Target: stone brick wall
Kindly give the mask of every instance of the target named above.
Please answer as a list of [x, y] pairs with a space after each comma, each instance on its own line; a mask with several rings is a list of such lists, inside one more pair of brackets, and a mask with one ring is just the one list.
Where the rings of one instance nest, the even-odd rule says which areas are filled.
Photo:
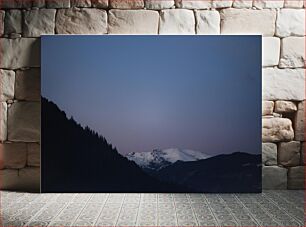
[[305, 145], [304, 139], [305, 71], [305, 2], [297, 0], [155, 0], [0, 0], [0, 45], [1, 49], [0, 74], [0, 142], [1, 163], [0, 168], [1, 189], [28, 190], [39, 190], [40, 176], [40, 44], [39, 35], [44, 34], [263, 34], [263, 153], [263, 188], [278, 189], [303, 189], [304, 167], [305, 163], [303, 153]]

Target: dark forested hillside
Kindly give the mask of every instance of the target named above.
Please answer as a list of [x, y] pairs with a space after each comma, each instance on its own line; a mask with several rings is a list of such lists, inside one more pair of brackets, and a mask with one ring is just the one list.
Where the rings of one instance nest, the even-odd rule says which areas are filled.
[[184, 191], [184, 189], [171, 184], [163, 183], [145, 173], [133, 162], [120, 155], [112, 145], [107, 142], [105, 138], [88, 128], [81, 127], [75, 120], [67, 118], [65, 112], [61, 111], [53, 102], [49, 101], [45, 98], [42, 98], [42, 118], [41, 122], [42, 132], [41, 144], [42, 150], [42, 180], [41, 186], [42, 192], [159, 192], [177, 192]]

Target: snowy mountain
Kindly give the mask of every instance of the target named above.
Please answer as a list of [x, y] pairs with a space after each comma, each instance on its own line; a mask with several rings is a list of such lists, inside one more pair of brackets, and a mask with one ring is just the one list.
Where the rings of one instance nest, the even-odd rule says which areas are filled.
[[182, 162], [191, 161], [195, 161], [205, 159], [210, 157], [210, 156], [201, 152], [186, 149], [170, 148], [168, 149], [154, 149], [153, 151], [149, 152], [133, 152], [129, 153], [126, 157], [130, 160], [135, 162], [136, 164], [144, 169], [157, 171], [178, 161], [184, 161]]

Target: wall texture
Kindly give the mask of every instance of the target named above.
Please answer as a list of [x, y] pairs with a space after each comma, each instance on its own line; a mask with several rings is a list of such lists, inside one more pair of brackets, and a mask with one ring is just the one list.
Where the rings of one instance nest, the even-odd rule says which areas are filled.
[[1, 159], [0, 172], [1, 189], [26, 190], [39, 190], [40, 176], [40, 45], [39, 35], [44, 34], [263, 34], [263, 39], [263, 136], [263, 187], [270, 189], [300, 189], [304, 187], [304, 167], [305, 163], [303, 153], [305, 145], [304, 129], [305, 81], [305, 2], [298, 0], [216, 0], [212, 1], [208, 0], [0, 0], [0, 45], [1, 49], [0, 68], [0, 155]]

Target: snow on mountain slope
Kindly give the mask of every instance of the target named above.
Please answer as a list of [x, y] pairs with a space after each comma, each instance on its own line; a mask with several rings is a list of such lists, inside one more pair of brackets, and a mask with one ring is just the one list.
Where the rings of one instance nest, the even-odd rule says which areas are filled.
[[154, 149], [153, 151], [149, 152], [133, 152], [129, 153], [126, 157], [130, 160], [135, 162], [138, 165], [143, 168], [151, 170], [158, 170], [178, 161], [195, 161], [208, 158], [211, 156], [205, 154], [201, 152], [186, 149], [170, 148], [168, 149]]

